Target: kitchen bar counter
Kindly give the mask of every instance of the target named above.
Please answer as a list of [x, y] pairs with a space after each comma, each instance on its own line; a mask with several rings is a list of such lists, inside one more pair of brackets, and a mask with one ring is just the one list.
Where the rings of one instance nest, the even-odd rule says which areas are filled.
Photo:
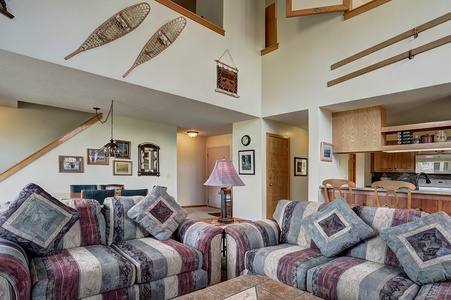
[[[420, 191], [416, 190], [411, 192], [412, 202], [412, 208], [432, 213], [439, 211], [443, 211], [451, 215], [451, 192], [447, 191]], [[366, 206], [377, 206], [374, 194], [374, 190], [371, 188], [361, 187], [357, 187], [352, 189], [353, 198], [355, 199], [354, 203], [365, 203]], [[399, 196], [400, 208], [407, 208], [407, 192], [401, 191], [397, 193]], [[345, 198], [348, 199], [349, 193], [347, 189], [343, 187], [343, 193]], [[385, 191], [381, 190], [379, 193], [381, 199], [385, 199]], [[332, 193], [332, 188], [328, 188], [329, 196], [333, 198]], [[322, 193], [324, 189], [320, 186]]]

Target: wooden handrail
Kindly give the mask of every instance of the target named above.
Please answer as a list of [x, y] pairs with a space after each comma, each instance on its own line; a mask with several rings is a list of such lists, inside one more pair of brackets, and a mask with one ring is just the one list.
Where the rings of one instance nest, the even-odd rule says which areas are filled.
[[[0, 183], [7, 178], [20, 170], [50, 151], [62, 144], [83, 131], [100, 120], [95, 116], [90, 119], [64, 135], [58, 139], [39, 150], [33, 154], [29, 156], [7, 170], [0, 174]], [[102, 119], [102, 114], [99, 112], [99, 118]]]

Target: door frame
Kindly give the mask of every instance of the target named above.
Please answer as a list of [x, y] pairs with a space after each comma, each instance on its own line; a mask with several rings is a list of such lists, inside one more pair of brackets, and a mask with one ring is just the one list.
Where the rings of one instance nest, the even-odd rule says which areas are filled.
[[291, 169], [291, 159], [290, 138], [277, 134], [267, 132], [266, 135], [266, 165], [265, 184], [266, 188], [265, 207], [265, 211], [266, 217], [268, 214], [268, 205], [269, 183], [268, 174], [270, 173], [269, 154], [269, 137], [280, 138], [288, 141], [288, 149], [287, 170], [288, 170], [286, 175], [287, 177], [287, 196], [288, 200], [290, 197], [290, 193]]

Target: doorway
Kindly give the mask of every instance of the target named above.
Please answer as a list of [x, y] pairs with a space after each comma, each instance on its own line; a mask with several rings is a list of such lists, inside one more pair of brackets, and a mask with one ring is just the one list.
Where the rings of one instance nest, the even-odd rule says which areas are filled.
[[266, 218], [271, 218], [279, 200], [284, 199], [289, 199], [290, 195], [290, 139], [276, 134], [267, 133], [266, 136], [266, 212]]
[[[214, 166], [215, 166], [216, 160], [225, 159], [230, 160], [230, 146], [221, 146], [215, 147], [207, 148], [207, 179], [213, 170]], [[221, 208], [220, 187], [213, 187], [207, 186], [207, 205], [217, 208]]]

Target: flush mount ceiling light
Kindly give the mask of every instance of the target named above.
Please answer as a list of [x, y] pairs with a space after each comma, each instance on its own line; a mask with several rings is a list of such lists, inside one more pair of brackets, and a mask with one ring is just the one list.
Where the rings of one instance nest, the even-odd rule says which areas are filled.
[[101, 153], [102, 153], [106, 156], [119, 157], [122, 153], [122, 149], [114, 142], [113, 131], [114, 122], [113, 121], [113, 108], [114, 100], [112, 100], [111, 103], [110, 109], [106, 118], [102, 121], [99, 116], [98, 112], [100, 108], [95, 107], [93, 108], [96, 112], [96, 115], [98, 119], [102, 124], [106, 123], [111, 114], [111, 135], [110, 142], [104, 145], [104, 146], [96, 152]]
[[196, 131], [187, 131], [188, 136], [190, 136], [192, 138], [198, 137], [196, 136], [200, 133]]

